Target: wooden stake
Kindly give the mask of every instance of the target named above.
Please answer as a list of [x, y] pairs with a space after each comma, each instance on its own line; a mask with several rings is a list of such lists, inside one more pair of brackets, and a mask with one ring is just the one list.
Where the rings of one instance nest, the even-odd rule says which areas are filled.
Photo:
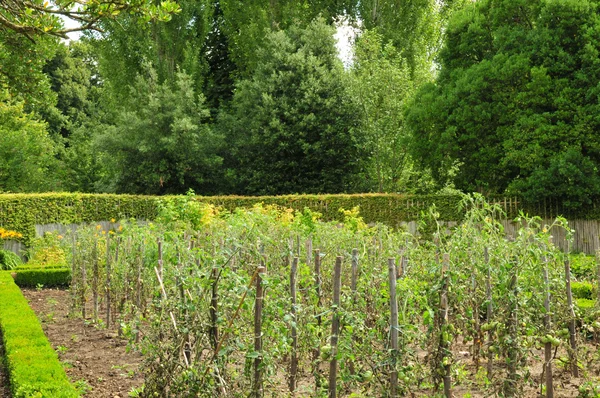
[[[322, 282], [321, 275], [321, 262], [320, 249], [315, 249], [314, 254], [315, 269], [314, 276], [315, 279], [314, 284], [317, 300], [315, 313], [320, 314], [322, 302], [321, 291]], [[320, 346], [317, 345], [313, 352], [313, 367], [312, 372], [315, 378], [315, 396], [319, 393], [321, 386], [321, 376], [319, 368], [320, 358]], [[320, 342], [322, 337], [321, 328], [322, 320], [321, 315], [316, 315], [317, 325], [317, 337]]]
[[579, 377], [577, 354], [576, 327], [576, 319], [573, 302], [571, 286], [570, 269], [570, 262], [568, 258], [569, 251], [567, 242], [567, 257], [564, 263], [565, 271], [566, 292], [570, 318], [568, 324], [570, 336], [570, 348], [569, 355], [571, 364], [571, 372], [574, 377]]
[[87, 279], [86, 260], [82, 258], [81, 265], [81, 287], [80, 291], [81, 297], [80, 297], [82, 308], [82, 317], [84, 321], [86, 318], [86, 289]]
[[254, 349], [258, 356], [254, 359], [253, 370], [254, 375], [253, 379], [252, 394], [252, 398], [258, 398], [264, 395], [263, 387], [262, 372], [263, 345], [262, 334], [262, 313], [264, 301], [264, 291], [262, 283], [262, 276], [265, 272], [264, 261], [261, 261], [261, 266], [258, 267], [258, 274], [256, 280], [256, 295], [254, 313]]
[[210, 317], [211, 323], [209, 332], [211, 343], [213, 350], [215, 349], [219, 340], [218, 325], [217, 326], [218, 318], [218, 279], [219, 271], [218, 267], [214, 266], [211, 273], [211, 294], [210, 313]]
[[330, 375], [329, 373], [329, 398], [336, 398], [337, 366], [337, 345], [339, 336], [340, 322], [339, 310], [341, 289], [341, 269], [343, 257], [337, 256], [334, 270], [333, 291], [333, 296], [332, 309], [333, 313], [332, 324], [332, 330], [330, 342], [331, 348]]
[[[442, 274], [442, 284], [440, 302], [440, 311], [441, 315], [440, 320], [440, 328], [443, 332], [447, 326], [448, 320], [448, 278], [447, 273], [449, 266], [449, 253], [443, 253]], [[449, 357], [450, 357], [450, 343], [444, 337], [444, 332], [440, 337], [440, 349], [442, 350], [443, 368], [443, 374], [444, 396], [447, 398], [452, 398], [451, 383], [451, 369]]]
[[357, 288], [358, 270], [359, 262], [358, 253], [358, 249], [354, 248], [353, 250], [352, 248], [352, 252], [351, 285], [351, 289], [354, 300], [355, 299]]
[[[486, 320], [488, 324], [492, 322], [493, 312], [493, 301], [491, 281], [491, 270], [489, 258], [489, 252], [487, 246], [484, 249], [484, 260], [487, 267], [486, 292], [487, 307], [487, 311]], [[487, 339], [488, 351], [487, 374], [488, 380], [492, 381], [493, 369], [493, 364], [494, 354], [491, 349], [493, 342], [493, 330], [489, 329]]]
[[94, 321], [98, 321], [98, 297], [99, 275], [99, 270], [98, 247], [98, 242], [97, 237], [94, 237], [93, 258], [94, 258], [93, 267], [92, 291], [93, 307], [93, 313]]
[[294, 256], [291, 266], [290, 279], [291, 311], [292, 322], [291, 329], [292, 344], [291, 361], [289, 383], [289, 388], [292, 393], [296, 390], [296, 383], [298, 363], [297, 352], [298, 345], [296, 308], [297, 302], [297, 296], [296, 277], [299, 258]]
[[[546, 398], [554, 398], [553, 385], [552, 362], [552, 344], [549, 342], [544, 344], [545, 360], [543, 368], [543, 372], [545, 373], [546, 385]], [[544, 323], [546, 334], [551, 332], [550, 295], [550, 290], [546, 257], [542, 259], [543, 265], [543, 275], [545, 291], [545, 297], [544, 304], [545, 310]]]
[[157, 239], [158, 251], [158, 269], [161, 280], [163, 277], [163, 259], [162, 242], [160, 238]]
[[390, 397], [395, 398], [398, 396], [398, 373], [396, 368], [398, 357], [398, 305], [396, 295], [396, 267], [394, 258], [388, 258], [388, 265], [389, 292], [390, 298], [390, 339], [391, 359], [390, 388]]
[[105, 294], [106, 308], [106, 324], [107, 330], [110, 326], [111, 322], [111, 269], [110, 246], [110, 236], [107, 231], [106, 238], [106, 242], [107, 246], [106, 251], [106, 290]]

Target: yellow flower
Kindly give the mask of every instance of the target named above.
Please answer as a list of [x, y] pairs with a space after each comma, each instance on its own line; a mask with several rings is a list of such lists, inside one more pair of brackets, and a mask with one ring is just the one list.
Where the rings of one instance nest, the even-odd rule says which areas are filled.
[[116, 222], [115, 218], [111, 218], [110, 222], [111, 220], [111, 223], [115, 223]]
[[97, 230], [100, 230], [102, 227], [99, 223], [96, 227]]
[[63, 236], [62, 235], [58, 235], [57, 237], [59, 240], [63, 239]]
[[123, 229], [122, 225], [119, 225], [118, 230], [120, 233]]

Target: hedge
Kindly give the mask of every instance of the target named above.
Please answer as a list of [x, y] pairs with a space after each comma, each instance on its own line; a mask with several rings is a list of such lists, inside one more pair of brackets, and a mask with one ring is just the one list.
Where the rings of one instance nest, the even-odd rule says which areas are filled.
[[40, 285], [47, 288], [54, 287], [68, 287], [71, 282], [71, 270], [64, 268], [32, 268], [28, 269], [19, 269], [11, 271], [15, 282], [20, 287], [30, 287], [34, 288]]
[[0, 272], [0, 324], [5, 352], [11, 390], [14, 398], [73, 398], [81, 396], [69, 381], [55, 353], [43, 332], [40, 324], [35, 314], [30, 307], [8, 271]]
[[[35, 237], [35, 225], [56, 223], [66, 225], [129, 218], [144, 220], [154, 220], [158, 213], [158, 202], [164, 197], [104, 194], [53, 193], [43, 194], [0, 194], [0, 226], [23, 234], [22, 242], [26, 245]], [[302, 210], [306, 207], [323, 214], [325, 220], [341, 220], [340, 208], [350, 209], [359, 205], [361, 215], [367, 223], [380, 222], [396, 226], [402, 221], [414, 221], [419, 219], [420, 213], [435, 204], [441, 220], [450, 221], [460, 221], [464, 213], [458, 206], [462, 195], [344, 194], [333, 195], [293, 195], [271, 196], [220, 196], [206, 197], [196, 196], [197, 200], [221, 206], [229, 210], [241, 207], [250, 207], [258, 203], [270, 204]], [[510, 217], [517, 216], [519, 209], [532, 214], [550, 217], [560, 214], [574, 218], [600, 219], [600, 208], [596, 208], [595, 203], [589, 208], [570, 214], [563, 212], [561, 206], [551, 203], [540, 205], [526, 204], [515, 197], [509, 198], [494, 196], [487, 199], [502, 205]]]

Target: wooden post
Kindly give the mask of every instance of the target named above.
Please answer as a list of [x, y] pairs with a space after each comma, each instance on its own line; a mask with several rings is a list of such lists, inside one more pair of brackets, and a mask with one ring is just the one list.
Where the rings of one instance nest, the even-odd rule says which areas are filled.
[[313, 248], [312, 238], [313, 237], [309, 236], [306, 242], [306, 263], [309, 267], [310, 265], [312, 260]]
[[71, 279], [70, 294], [72, 299], [71, 302], [71, 314], [75, 314], [77, 298], [76, 264], [76, 234], [73, 230], [72, 243], [72, 261], [71, 268], [72, 266], [71, 275]]
[[106, 238], [106, 242], [107, 246], [106, 251], [106, 290], [105, 294], [106, 308], [106, 324], [107, 330], [110, 326], [111, 320], [111, 269], [110, 246], [110, 236], [107, 231]]
[[359, 262], [358, 253], [358, 249], [354, 248], [353, 250], [352, 248], [352, 258], [351, 279], [351, 289], [354, 300], [355, 299], [357, 288], [358, 270]]
[[214, 350], [216, 347], [219, 340], [218, 325], [217, 326], [218, 318], [218, 280], [219, 270], [217, 266], [213, 266], [211, 274], [211, 292], [210, 315], [210, 329], [209, 333], [211, 344]]
[[[491, 281], [491, 270], [489, 258], [489, 252], [487, 246], [484, 249], [484, 260], [487, 267], [486, 289], [487, 311], [486, 317], [486, 321], [489, 325], [492, 321], [493, 313], [493, 301]], [[488, 350], [487, 373], [487, 377], [491, 382], [493, 373], [493, 364], [494, 354], [491, 349], [493, 342], [493, 330], [489, 329], [487, 339]]]
[[342, 257], [337, 255], [334, 272], [333, 289], [333, 297], [332, 308], [333, 312], [331, 337], [330, 341], [331, 349], [331, 355], [329, 379], [329, 398], [336, 398], [337, 366], [337, 346], [339, 334], [340, 324], [339, 310], [341, 289], [341, 275]]
[[518, 297], [517, 258], [512, 261], [512, 266], [510, 272], [509, 290], [512, 294], [510, 298], [510, 309], [508, 322], [507, 326], [509, 339], [508, 350], [507, 367], [508, 373], [506, 381], [505, 379], [504, 392], [506, 397], [512, 397], [516, 395], [518, 377], [517, 373], [518, 351]]
[[256, 295], [254, 313], [254, 349], [258, 356], [254, 359], [253, 368], [254, 378], [253, 376], [252, 397], [257, 398], [262, 397], [264, 393], [263, 389], [262, 372], [263, 343], [262, 338], [262, 315], [264, 296], [264, 292], [262, 282], [262, 276], [265, 272], [264, 261], [261, 261], [261, 264], [258, 268], [258, 272], [256, 282]]
[[98, 241], [96, 236], [94, 237], [93, 258], [93, 274], [92, 285], [93, 313], [94, 321], [98, 321], [98, 298], [99, 276], [99, 270], [98, 247]]
[[444, 332], [447, 327], [448, 321], [448, 278], [447, 274], [449, 267], [449, 253], [443, 253], [442, 274], [442, 282], [440, 302], [440, 328], [442, 332], [440, 338], [440, 348], [442, 351], [442, 358], [444, 394], [446, 398], [452, 398], [451, 383], [450, 346], [450, 342], [445, 338], [445, 334]]
[[161, 280], [163, 277], [163, 259], [162, 242], [160, 238], [157, 238], [158, 252], [158, 269]]
[[291, 265], [290, 280], [291, 310], [292, 323], [291, 328], [292, 345], [291, 360], [289, 383], [289, 388], [292, 393], [296, 390], [296, 383], [298, 363], [297, 352], [298, 345], [297, 328], [296, 321], [297, 323], [296, 311], [297, 297], [296, 276], [299, 259], [298, 257], [294, 257]]
[[[320, 250], [316, 249], [314, 252], [314, 258], [315, 266], [314, 277], [315, 279], [314, 284], [317, 301], [316, 304], [316, 313], [320, 314], [321, 310], [322, 300], [321, 288], [322, 284], [321, 273], [321, 261]], [[315, 378], [315, 394], [318, 394], [321, 387], [321, 376], [319, 368], [320, 358], [320, 347], [317, 345], [313, 352], [313, 374]], [[319, 341], [321, 341], [322, 334], [321, 329], [322, 320], [321, 315], [316, 315], [317, 325], [317, 336]]]
[[[543, 369], [546, 381], [546, 398], [554, 398], [553, 385], [552, 362], [552, 346], [551, 342], [544, 343], [545, 359]], [[550, 290], [547, 265], [547, 261], [544, 257], [542, 260], [543, 264], [543, 275], [545, 291], [545, 295], [544, 306], [545, 310], [544, 323], [546, 334], [551, 332], [550, 295]]]
[[85, 322], [86, 316], [86, 289], [87, 279], [86, 260], [82, 258], [81, 265], [81, 287], [80, 291], [81, 297], [80, 297], [82, 308], [82, 317]]
[[390, 298], [390, 339], [391, 359], [390, 388], [390, 397], [395, 398], [398, 396], [398, 373], [396, 368], [398, 356], [398, 307], [396, 295], [396, 267], [394, 258], [388, 258], [388, 265], [389, 292]]
[[571, 371], [573, 377], [579, 377], [577, 354], [576, 327], [576, 320], [571, 287], [570, 268], [570, 262], [568, 258], [569, 251], [567, 242], [567, 256], [564, 263], [565, 271], [566, 292], [567, 298], [567, 303], [569, 310], [569, 320], [568, 325], [570, 337], [570, 348], [569, 352]]

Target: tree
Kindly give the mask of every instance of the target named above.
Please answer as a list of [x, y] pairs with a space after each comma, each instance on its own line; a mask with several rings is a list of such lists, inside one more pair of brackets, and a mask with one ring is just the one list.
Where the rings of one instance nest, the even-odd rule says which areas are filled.
[[38, 120], [31, 114], [25, 112], [23, 103], [15, 100], [5, 91], [0, 91], [0, 191], [9, 192], [39, 192], [56, 188], [55, 181], [51, 172], [56, 167], [57, 163], [54, 157], [56, 150], [55, 144], [46, 131], [46, 125]]
[[114, 125], [100, 125], [96, 127], [96, 150], [102, 151], [102, 161], [107, 167], [101, 189], [123, 193], [153, 194], [184, 193], [191, 188], [200, 194], [212, 193], [218, 188], [220, 159], [216, 154], [220, 144], [220, 138], [214, 134], [208, 124], [209, 113], [204, 104], [204, 97], [194, 92], [192, 79], [183, 72], [177, 73], [174, 85], [167, 82], [159, 83], [155, 71], [149, 66], [145, 75], [138, 76], [133, 86], [129, 102], [123, 104], [115, 113]]
[[470, 191], [521, 193], [531, 200], [555, 198], [574, 208], [590, 202], [591, 196], [600, 194], [598, 169], [600, 154], [598, 89], [600, 82], [600, 21], [597, 0], [481, 0], [456, 13], [448, 27], [444, 47], [440, 56], [441, 69], [436, 82], [421, 89], [407, 114], [407, 121], [413, 134], [412, 152], [422, 167], [430, 169], [437, 180], [443, 182], [453, 165], [460, 167], [454, 179], [458, 188]]
[[342, 80], [343, 68], [336, 54], [333, 36], [334, 28], [317, 19], [306, 28], [291, 27], [286, 31], [268, 33], [251, 78], [240, 81], [236, 87], [230, 111], [221, 115], [221, 128], [228, 133], [227, 141], [231, 146], [231, 157], [229, 161], [229, 173], [233, 176], [235, 192], [250, 194], [276, 194], [300, 192], [343, 192], [351, 189], [351, 182], [358, 170], [360, 155], [355, 129], [358, 123], [357, 110]]
[[[154, 19], [168, 22], [172, 15], [180, 10], [179, 6], [173, 0], [162, 0], [158, 6], [153, 1], [143, 0], [127, 0], [123, 1], [109, 0], [90, 0], [86, 1], [74, 0], [56, 0], [52, 2], [41, 0], [3, 0], [0, 6], [0, 30], [12, 32], [23, 35], [32, 40], [35, 36], [48, 35], [66, 39], [68, 33], [87, 30], [94, 30], [101, 31], [99, 24], [103, 19], [116, 17], [122, 13], [135, 13], [140, 15], [147, 21]], [[80, 24], [74, 27], [65, 28], [61, 17], [70, 19]]]
[[404, 125], [404, 110], [406, 102], [410, 100], [415, 90], [415, 84], [411, 77], [410, 69], [391, 42], [384, 44], [382, 35], [374, 31], [365, 31], [359, 38], [355, 46], [355, 55], [349, 78], [349, 87], [356, 102], [359, 106], [361, 119], [360, 127], [361, 135], [361, 144], [365, 153], [362, 190], [384, 192], [405, 191], [411, 189], [412, 161], [408, 153], [408, 134]]

